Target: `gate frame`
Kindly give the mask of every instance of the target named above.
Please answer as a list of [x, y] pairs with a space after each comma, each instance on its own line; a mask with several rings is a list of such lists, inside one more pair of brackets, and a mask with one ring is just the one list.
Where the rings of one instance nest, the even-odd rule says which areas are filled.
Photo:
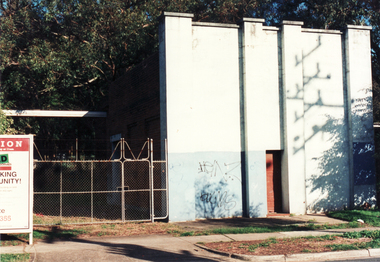
[[[111, 155], [110, 159], [106, 160], [45, 160], [41, 158], [41, 160], [35, 160], [32, 162], [45, 162], [60, 163], [60, 192], [34, 192], [34, 194], [42, 194], [51, 195], [60, 194], [60, 224], [84, 224], [93, 223], [91, 224], [100, 223], [123, 223], [127, 221], [150, 221], [154, 224], [155, 219], [165, 219], [168, 217], [169, 207], [168, 200], [169, 202], [168, 177], [167, 148], [167, 141], [165, 138], [165, 160], [153, 160], [153, 139], [148, 138], [141, 149], [141, 151], [137, 158], [133, 154], [128, 144], [124, 138], [120, 138]], [[120, 191], [116, 190], [98, 191], [93, 190], [93, 162], [117, 162], [121, 164], [121, 216], [121, 221], [94, 222], [93, 211], [94, 211], [93, 202], [93, 193], [116, 193]], [[124, 165], [125, 162], [130, 162], [133, 161], [138, 161], [136, 162], [144, 161], [149, 163], [149, 189], [149, 207], [150, 219], [132, 220], [126, 220], [125, 215], [126, 208], [125, 205], [125, 188], [124, 184], [125, 180], [124, 178], [125, 174]], [[66, 194], [73, 194], [76, 193], [91, 193], [91, 222], [62, 223], [63, 195]], [[62, 172], [62, 164], [65, 163], [84, 163], [82, 162], [91, 163], [91, 191], [63, 192], [62, 187], [63, 187], [62, 182], [63, 177]], [[165, 201], [166, 205], [165, 211], [166, 215], [162, 217], [155, 217], [154, 208], [154, 192], [158, 191], [166, 191]], [[165, 163], [165, 188], [154, 189], [154, 163]], [[146, 144], [148, 144], [148, 156], [145, 158], [140, 158], [141, 154], [144, 149]], [[112, 157], [120, 144], [120, 158], [112, 160]], [[125, 156], [125, 144], [127, 146], [132, 155], [133, 159], [127, 158]], [[51, 225], [49, 224], [35, 224], [38, 225]], [[34, 144], [34, 145], [38, 152], [38, 147]]]

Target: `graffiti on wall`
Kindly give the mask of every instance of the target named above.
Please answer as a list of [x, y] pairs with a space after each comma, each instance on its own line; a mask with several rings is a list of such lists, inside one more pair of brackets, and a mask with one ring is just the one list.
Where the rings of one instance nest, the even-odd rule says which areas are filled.
[[212, 162], [206, 161], [199, 162], [198, 174], [199, 173], [203, 173], [210, 176], [211, 177], [221, 176], [224, 181], [227, 182], [228, 180], [232, 180], [236, 179], [241, 182], [241, 179], [232, 173], [235, 169], [239, 168], [241, 163], [239, 162], [227, 163], [223, 163], [221, 168], [221, 166], [216, 159]]
[[197, 212], [197, 217], [219, 217], [235, 215], [237, 208], [238, 200], [241, 193], [241, 186], [240, 169], [241, 163], [240, 161], [234, 162], [229, 162], [214, 160], [212, 161], [202, 161], [198, 162], [198, 170], [199, 179], [196, 184]]
[[230, 210], [236, 207], [236, 201], [233, 200], [233, 196], [229, 195], [228, 191], [224, 191], [216, 190], [218, 191], [214, 191], [211, 193], [202, 192], [200, 198], [200, 200], [204, 202], [220, 208], [224, 208], [226, 210]]

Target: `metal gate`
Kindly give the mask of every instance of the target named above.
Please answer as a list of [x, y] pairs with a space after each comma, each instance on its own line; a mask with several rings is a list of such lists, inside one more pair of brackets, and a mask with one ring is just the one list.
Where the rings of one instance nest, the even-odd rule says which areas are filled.
[[[135, 221], [153, 221], [157, 219], [165, 219], [168, 215], [168, 190], [166, 150], [164, 160], [153, 160], [153, 140], [147, 140], [143, 146], [139, 155], [135, 157], [126, 141], [122, 138], [117, 144], [109, 160], [93, 160], [57, 161], [35, 160], [34, 165], [34, 224], [39, 225], [69, 224], [100, 223]], [[141, 156], [143, 149], [147, 147], [147, 156]], [[126, 158], [126, 150], [131, 153], [131, 158]], [[117, 159], [112, 159], [116, 155], [118, 155]]]

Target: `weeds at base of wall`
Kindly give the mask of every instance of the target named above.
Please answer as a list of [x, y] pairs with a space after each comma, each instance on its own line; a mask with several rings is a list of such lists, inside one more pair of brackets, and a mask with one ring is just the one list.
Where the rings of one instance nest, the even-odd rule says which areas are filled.
[[14, 262], [29, 261], [30, 257], [30, 254], [28, 253], [24, 253], [22, 254], [0, 254], [0, 261], [5, 262]]
[[372, 226], [380, 226], [380, 212], [377, 208], [375, 209], [366, 209], [368, 210], [358, 209], [350, 210], [332, 211], [327, 213], [327, 216], [331, 217], [348, 221], [351, 223], [355, 222], [356, 224], [359, 219], [363, 220], [365, 224]]
[[371, 231], [366, 230], [358, 232], [348, 232], [342, 235], [309, 236], [307, 237], [281, 238], [277, 239], [273, 238], [265, 240], [241, 241], [205, 243], [204, 245], [208, 248], [228, 253], [259, 256], [268, 255], [285, 255], [301, 253], [314, 253], [336, 251], [340, 251], [366, 249], [379, 248], [380, 246], [380, 231]]

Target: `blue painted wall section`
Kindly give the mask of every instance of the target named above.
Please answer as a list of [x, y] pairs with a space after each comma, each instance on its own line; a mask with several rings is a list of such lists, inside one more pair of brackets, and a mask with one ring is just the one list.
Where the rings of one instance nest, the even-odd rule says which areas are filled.
[[193, 220], [196, 218], [214, 218], [223, 217], [242, 216], [241, 169], [240, 152], [199, 152], [197, 153], [185, 153], [169, 154], [168, 158], [169, 180], [169, 213], [171, 221], [180, 221]]
[[195, 202], [196, 218], [209, 218], [242, 216], [241, 169], [240, 152], [223, 153], [207, 152], [205, 153], [195, 153], [194, 158], [197, 164], [195, 170], [196, 174], [195, 185]]
[[374, 144], [367, 142], [353, 142], [353, 152], [354, 174], [354, 182], [355, 186], [358, 185], [372, 185], [376, 183], [376, 178], [374, 153]]
[[266, 172], [266, 151], [249, 151], [247, 158], [247, 169], [249, 188], [249, 217], [265, 217], [267, 214], [267, 209]]
[[195, 212], [194, 205], [195, 207], [194, 196], [195, 192], [194, 187], [194, 181], [196, 173], [196, 163], [194, 160], [192, 153], [173, 153], [168, 155], [169, 187], [169, 216], [171, 221], [180, 221], [195, 220]]

